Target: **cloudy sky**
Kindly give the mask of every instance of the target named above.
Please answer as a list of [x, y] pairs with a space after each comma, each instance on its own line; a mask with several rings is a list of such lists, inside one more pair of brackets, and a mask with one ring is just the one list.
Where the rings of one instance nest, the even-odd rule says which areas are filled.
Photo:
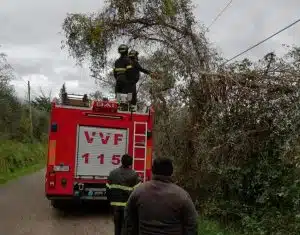
[[[0, 52], [6, 53], [17, 74], [17, 78], [13, 83], [19, 97], [24, 97], [27, 89], [26, 82], [31, 81], [33, 96], [39, 95], [41, 89], [47, 93], [52, 91], [52, 95], [57, 95], [61, 86], [65, 82], [69, 93], [88, 93], [97, 89], [93, 80], [89, 75], [88, 69], [76, 67], [74, 61], [68, 57], [67, 52], [60, 49], [62, 37], [59, 33], [63, 20], [68, 12], [90, 12], [98, 10], [103, 5], [103, 0], [4, 0], [0, 0]], [[300, 17], [300, 0], [294, 0], [233, 0], [230, 6], [212, 26], [208, 34], [209, 39], [226, 58], [230, 58], [252, 45], [291, 23]], [[282, 43], [299, 45], [300, 37], [300, 23], [294, 26], [249, 52], [245, 56], [255, 59], [262, 57], [268, 52], [273, 51], [279, 54], [283, 54]], [[196, 6], [195, 13], [200, 23], [208, 26], [229, 1], [225, 0], [194, 0]]]

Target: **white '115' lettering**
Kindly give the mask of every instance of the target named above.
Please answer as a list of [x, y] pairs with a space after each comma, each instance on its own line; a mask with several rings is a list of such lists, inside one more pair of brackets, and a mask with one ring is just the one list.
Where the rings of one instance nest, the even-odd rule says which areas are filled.
[[[116, 154], [114, 154], [111, 158], [111, 164], [115, 165], [119, 165], [121, 162], [121, 156]], [[82, 155], [82, 159], [83, 159], [85, 164], [89, 164], [89, 162], [91, 155], [88, 153], [86, 153]], [[105, 159], [104, 154], [101, 154], [97, 156], [98, 161], [99, 159], [99, 164], [103, 164], [105, 163]]]

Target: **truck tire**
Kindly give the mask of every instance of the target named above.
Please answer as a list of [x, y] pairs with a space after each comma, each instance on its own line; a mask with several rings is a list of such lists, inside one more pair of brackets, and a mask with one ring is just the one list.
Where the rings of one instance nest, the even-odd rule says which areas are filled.
[[51, 206], [56, 209], [58, 210], [62, 210], [61, 211], [65, 209], [64, 202], [63, 200], [51, 200]]

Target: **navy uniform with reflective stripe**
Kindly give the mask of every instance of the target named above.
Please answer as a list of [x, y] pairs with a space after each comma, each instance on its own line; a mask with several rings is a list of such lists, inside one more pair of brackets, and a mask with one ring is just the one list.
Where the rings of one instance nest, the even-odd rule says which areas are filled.
[[130, 82], [131, 86], [132, 93], [132, 100], [131, 104], [134, 105], [138, 104], [137, 103], [137, 92], [136, 85], [140, 78], [140, 72], [144, 73], [145, 74], [150, 75], [151, 73], [151, 71], [145, 69], [141, 66], [136, 58], [132, 58], [131, 60], [132, 68], [130, 71], [130, 72], [132, 79]]
[[121, 166], [111, 172], [108, 177], [107, 190], [107, 197], [110, 203], [113, 208], [114, 217], [115, 235], [121, 235], [122, 228], [124, 219], [124, 209], [127, 203], [129, 197], [134, 188], [138, 186], [140, 182], [138, 174], [132, 169]]
[[112, 171], [111, 171], [108, 177], [107, 190], [107, 196], [109, 201], [112, 206], [120, 206], [125, 207], [128, 199], [130, 195], [134, 188], [135, 187], [139, 185], [140, 181], [138, 174], [133, 170], [129, 168], [124, 168], [122, 166]]
[[115, 93], [130, 93], [130, 78], [132, 66], [130, 59], [126, 56], [121, 56], [120, 58], [115, 61], [114, 74], [116, 81]]

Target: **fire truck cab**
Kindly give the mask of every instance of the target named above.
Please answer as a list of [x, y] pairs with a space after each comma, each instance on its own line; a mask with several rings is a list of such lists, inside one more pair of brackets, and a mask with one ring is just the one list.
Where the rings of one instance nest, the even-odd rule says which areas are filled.
[[55, 98], [52, 103], [48, 147], [48, 154], [45, 181], [45, 194], [55, 208], [61, 208], [67, 200], [107, 200], [106, 195], [106, 186], [107, 178], [110, 172], [121, 165], [121, 158], [123, 154], [127, 153], [133, 157], [133, 169], [137, 171], [144, 183], [151, 178], [152, 153], [152, 136], [154, 110], [149, 106], [145, 112], [134, 112], [129, 110], [121, 111], [122, 106], [115, 100], [110, 100], [106, 99], [90, 101], [85, 94], [82, 98], [78, 96], [66, 95], [61, 103]]

